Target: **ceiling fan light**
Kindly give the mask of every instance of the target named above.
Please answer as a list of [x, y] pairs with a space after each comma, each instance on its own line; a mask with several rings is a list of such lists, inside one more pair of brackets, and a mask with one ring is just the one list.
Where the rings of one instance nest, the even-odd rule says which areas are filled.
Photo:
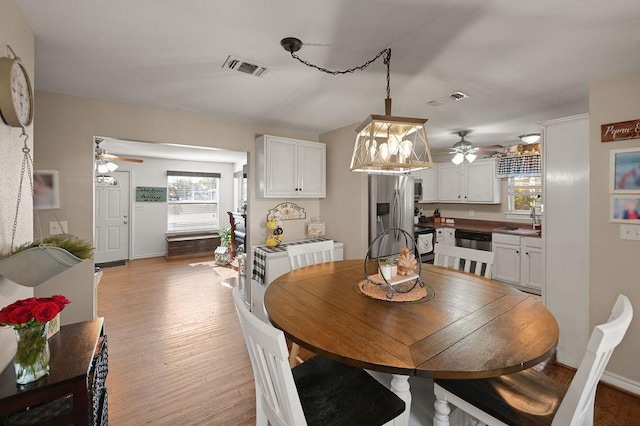
[[535, 143], [539, 141], [541, 137], [541, 133], [533, 133], [529, 134], [526, 134], [518, 136], [523, 143], [528, 144]]
[[97, 164], [97, 171], [100, 173], [107, 173], [109, 172], [109, 168], [108, 167], [105, 163], [102, 162]]
[[451, 161], [456, 165], [457, 165], [461, 164], [464, 160], [464, 155], [461, 153], [456, 153], [454, 157], [453, 157]]
[[466, 160], [470, 163], [472, 163], [477, 157], [477, 155], [472, 153], [467, 153], [465, 156]]
[[112, 172], [118, 169], [119, 166], [116, 164], [112, 162], [108, 162], [107, 161], [106, 166], [109, 172]]

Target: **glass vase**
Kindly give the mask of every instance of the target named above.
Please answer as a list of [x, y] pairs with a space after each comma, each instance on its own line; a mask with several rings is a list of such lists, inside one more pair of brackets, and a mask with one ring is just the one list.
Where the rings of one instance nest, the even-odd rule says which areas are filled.
[[27, 384], [35, 381], [49, 373], [50, 352], [47, 337], [49, 322], [45, 323], [37, 323], [29, 327], [13, 329], [17, 340], [17, 348], [14, 363], [17, 384]]

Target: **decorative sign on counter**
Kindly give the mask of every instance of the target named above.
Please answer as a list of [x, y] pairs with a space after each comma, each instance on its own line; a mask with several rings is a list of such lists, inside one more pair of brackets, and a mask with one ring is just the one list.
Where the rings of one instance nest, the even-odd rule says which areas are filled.
[[282, 220], [286, 220], [305, 219], [306, 215], [305, 209], [292, 202], [284, 202], [271, 209], [269, 209], [267, 215], [267, 220], [273, 218]]
[[601, 142], [609, 142], [640, 138], [640, 119], [630, 121], [606, 124], [601, 125]]
[[161, 187], [147, 187], [137, 186], [136, 189], [136, 202], [166, 202], [167, 198], [167, 188]]

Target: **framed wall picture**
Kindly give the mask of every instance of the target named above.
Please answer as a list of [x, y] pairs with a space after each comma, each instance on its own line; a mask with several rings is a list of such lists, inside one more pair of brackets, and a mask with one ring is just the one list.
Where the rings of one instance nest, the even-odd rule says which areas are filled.
[[58, 209], [60, 208], [59, 190], [59, 179], [57, 170], [39, 170], [34, 171], [33, 184], [34, 197], [33, 204], [35, 210]]
[[640, 148], [611, 150], [610, 157], [610, 193], [640, 193]]
[[636, 222], [640, 223], [640, 195], [621, 195], [619, 196], [615, 195], [611, 197], [611, 216], [610, 220], [613, 222]]

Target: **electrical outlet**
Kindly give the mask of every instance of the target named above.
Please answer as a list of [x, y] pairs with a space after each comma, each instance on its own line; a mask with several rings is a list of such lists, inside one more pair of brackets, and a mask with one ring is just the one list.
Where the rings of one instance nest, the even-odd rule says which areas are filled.
[[67, 225], [67, 221], [51, 221], [53, 222], [49, 222], [49, 234], [51, 235], [55, 235], [66, 234], [68, 231]]

